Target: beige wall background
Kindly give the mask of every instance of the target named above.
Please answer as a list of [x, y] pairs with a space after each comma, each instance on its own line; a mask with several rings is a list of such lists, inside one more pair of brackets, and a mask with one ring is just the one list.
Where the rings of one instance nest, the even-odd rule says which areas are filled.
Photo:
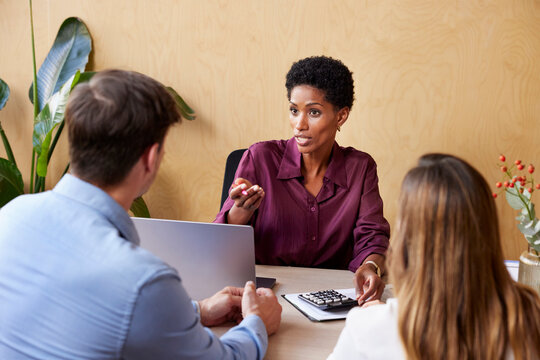
[[[356, 87], [356, 100], [349, 120], [337, 137], [338, 142], [370, 153], [378, 163], [380, 186], [387, 218], [394, 223], [400, 183], [405, 173], [423, 153], [437, 151], [458, 155], [475, 165], [492, 184], [500, 179], [496, 158], [502, 152], [509, 158], [535, 163], [540, 168], [540, 0], [498, 1], [421, 1], [232, 0], [222, 1], [171, 0], [152, 1], [57, 0], [35, 0], [34, 11], [37, 62], [39, 66], [45, 57], [63, 20], [70, 16], [78, 16], [86, 23], [94, 41], [89, 69], [122, 68], [143, 72], [175, 88], [198, 113], [198, 120], [185, 122], [171, 131], [166, 144], [166, 155], [156, 183], [145, 197], [153, 217], [211, 222], [218, 211], [225, 160], [231, 150], [248, 146], [257, 141], [290, 137], [284, 77], [293, 61], [307, 56], [324, 54], [340, 59], [353, 71]], [[12, 95], [5, 109], [0, 112], [0, 120], [11, 141], [26, 182], [30, 173], [32, 108], [27, 96], [32, 74], [28, 2], [19, 0], [0, 0], [0, 75], [11, 87]], [[514, 213], [501, 197], [498, 202], [506, 258], [516, 259], [527, 244], [515, 227]], [[51, 166], [48, 189], [57, 182], [68, 159], [65, 136]]]

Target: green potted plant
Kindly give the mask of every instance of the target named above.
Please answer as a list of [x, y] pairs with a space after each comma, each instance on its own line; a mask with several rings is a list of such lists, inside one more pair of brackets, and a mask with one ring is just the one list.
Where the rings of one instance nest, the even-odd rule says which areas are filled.
[[[49, 163], [64, 126], [64, 111], [71, 90], [79, 83], [89, 80], [96, 72], [85, 72], [89, 55], [92, 50], [91, 38], [87, 27], [80, 19], [73, 17], [66, 19], [61, 25], [52, 47], [38, 72], [36, 68], [32, 9], [32, 0], [29, 0], [31, 25], [33, 68], [33, 81], [29, 93], [30, 100], [34, 106], [33, 150], [31, 162], [31, 172], [29, 182], [29, 193], [45, 191], [45, 181]], [[0, 208], [15, 197], [24, 193], [24, 186], [23, 179], [8, 139], [0, 123], [0, 133], [8, 159], [0, 158]], [[195, 113], [174, 89], [166, 87], [175, 99], [181, 116], [189, 121], [195, 119]], [[142, 198], [137, 198], [130, 209], [135, 216], [144, 217], [150, 216], [147, 206]], [[5, 82], [0, 79], [0, 110], [4, 107], [9, 97], [9, 88]], [[64, 173], [68, 171], [70, 165], [67, 164]]]
[[[520, 159], [511, 164], [507, 164], [505, 155], [499, 155], [499, 165], [503, 178], [495, 184], [499, 193], [504, 192], [506, 200], [511, 207], [520, 212], [516, 218], [518, 222], [517, 227], [524, 236], [527, 241], [528, 249], [521, 254], [519, 266], [518, 281], [534, 288], [540, 293], [540, 221], [536, 216], [534, 203], [532, 201], [532, 197], [535, 190], [540, 190], [540, 183], [535, 183], [533, 176], [535, 169], [534, 164], [524, 165]], [[499, 194], [495, 191], [492, 195], [496, 198]]]

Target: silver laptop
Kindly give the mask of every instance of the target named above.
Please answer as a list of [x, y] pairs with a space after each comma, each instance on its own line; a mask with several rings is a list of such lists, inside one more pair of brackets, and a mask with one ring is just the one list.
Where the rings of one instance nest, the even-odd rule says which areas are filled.
[[192, 299], [199, 300], [210, 296], [228, 285], [243, 287], [248, 280], [256, 281], [255, 272], [254, 238], [253, 229], [249, 226], [153, 219], [139, 218], [132, 218], [141, 240], [141, 246], [154, 254], [171, 266], [176, 268], [182, 280], [183, 285]]

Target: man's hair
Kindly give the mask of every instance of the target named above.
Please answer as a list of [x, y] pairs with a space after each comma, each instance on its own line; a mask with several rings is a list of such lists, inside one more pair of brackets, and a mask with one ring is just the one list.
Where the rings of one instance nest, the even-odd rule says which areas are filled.
[[73, 173], [84, 180], [102, 186], [116, 185], [122, 181], [147, 148], [156, 143], [162, 144], [169, 127], [180, 120], [175, 101], [162, 84], [152, 78], [136, 72], [116, 70], [106, 70], [98, 73], [87, 83], [79, 84], [71, 93], [65, 114], [70, 147], [70, 160]]
[[323, 91], [325, 95], [325, 99], [333, 105], [338, 110], [345, 107], [352, 108], [354, 97], [354, 83], [352, 74], [346, 66], [339, 60], [324, 56], [318, 56], [314, 57], [309, 57], [298, 61], [294, 63], [286, 76], [286, 82], [287, 94], [289, 101], [291, 96], [291, 92], [294, 87], [302, 85], [308, 85]]
[[398, 325], [401, 340], [408, 359], [431, 359], [435, 358], [458, 359], [502, 359], [511, 349], [516, 359], [539, 359], [540, 348], [529, 344], [540, 344], [540, 299], [533, 289], [515, 282], [511, 278], [504, 264], [496, 206], [488, 184], [479, 172], [466, 162], [454, 156], [443, 154], [429, 154], [421, 157], [418, 165], [407, 173], [402, 185], [395, 236], [390, 247], [388, 263], [391, 280], [399, 302]]

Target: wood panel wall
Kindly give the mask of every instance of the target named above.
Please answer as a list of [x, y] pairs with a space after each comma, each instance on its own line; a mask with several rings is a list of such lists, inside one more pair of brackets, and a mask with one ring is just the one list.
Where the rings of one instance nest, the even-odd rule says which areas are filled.
[[[146, 198], [153, 217], [211, 222], [218, 210], [225, 159], [229, 152], [262, 140], [290, 137], [284, 77], [293, 61], [307, 56], [323, 54], [339, 58], [353, 71], [356, 87], [356, 100], [350, 117], [337, 139], [341, 145], [352, 146], [370, 153], [378, 163], [380, 186], [387, 218], [394, 223], [400, 181], [421, 154], [434, 151], [447, 152], [463, 157], [477, 167], [491, 183], [498, 181], [497, 157], [502, 151], [508, 158], [540, 163], [540, 2], [536, 0], [506, 1], [423, 1], [229, 0], [217, 1], [175, 0], [146, 1], [66, 0], [37, 0], [33, 2], [38, 66], [43, 61], [63, 20], [70, 16], [78, 16], [87, 24], [93, 39], [93, 51], [89, 65], [90, 69], [120, 68], [140, 71], [174, 87], [198, 113], [198, 120], [174, 127], [166, 143], [166, 156], [158, 178]], [[0, 75], [11, 87], [12, 95], [5, 109], [0, 112], [0, 121], [10, 138], [27, 183], [30, 169], [32, 110], [27, 94], [32, 78], [28, 6], [26, 1], [0, 0]], [[513, 211], [502, 199], [498, 199], [505, 254], [507, 258], [517, 258], [527, 245], [515, 226]], [[55, 184], [68, 160], [65, 138], [54, 157], [48, 187]]]

